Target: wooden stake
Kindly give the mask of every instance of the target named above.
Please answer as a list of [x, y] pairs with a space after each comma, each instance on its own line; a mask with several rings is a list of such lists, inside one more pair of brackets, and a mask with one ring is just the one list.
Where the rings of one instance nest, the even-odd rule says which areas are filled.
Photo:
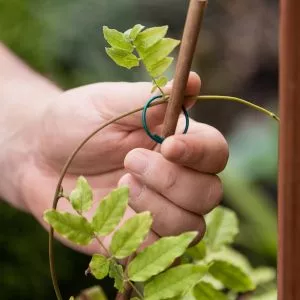
[[167, 137], [174, 134], [184, 100], [184, 96], [189, 74], [197, 42], [207, 1], [205, 0], [190, 0], [190, 2], [183, 35], [179, 55], [174, 78], [173, 88], [166, 112], [162, 134], [163, 137]]
[[280, 119], [281, 117], [280, 130], [279, 181], [279, 244], [278, 267], [278, 278], [279, 300], [295, 300], [300, 299], [300, 278], [299, 274], [300, 266], [300, 0], [281, 0], [280, 23]]

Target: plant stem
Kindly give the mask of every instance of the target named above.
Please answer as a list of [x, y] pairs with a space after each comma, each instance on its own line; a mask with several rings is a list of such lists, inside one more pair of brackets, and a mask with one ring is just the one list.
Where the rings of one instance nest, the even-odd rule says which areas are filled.
[[165, 115], [162, 133], [163, 138], [174, 134], [177, 126], [178, 118], [181, 112], [182, 106], [184, 102], [184, 97], [189, 75], [194, 54], [198, 38], [200, 31], [205, 9], [207, 2], [206, 0], [190, 0], [190, 2], [185, 25], [180, 49], [175, 72], [173, 88], [171, 94], [169, 103]]
[[163, 90], [162, 89], [157, 83], [156, 79], [153, 77], [152, 78], [152, 79], [154, 83], [161, 93], [164, 99], [165, 96], [166, 98], [166, 96]]
[[109, 251], [104, 245], [100, 239], [96, 234], [97, 233], [94, 233], [94, 237], [98, 243], [104, 250], [107, 256], [110, 257], [111, 257], [111, 255]]
[[[107, 256], [108, 257], [116, 263], [118, 263], [116, 259], [113, 257], [109, 251], [102, 242], [100, 238], [98, 237], [96, 232], [94, 232], [94, 237], [98, 243], [104, 250]], [[122, 275], [119, 271], [120, 270], [116, 269], [120, 277], [122, 277], [122, 280], [127, 282], [132, 288], [133, 284], [131, 284], [130, 280], [126, 279]], [[88, 222], [88, 221], [80, 211], [76, 210], [77, 214], [81, 216], [83, 218]], [[126, 275], [127, 267], [130, 261], [130, 257], [129, 257], [124, 273], [125, 277]]]
[[[94, 237], [96, 241], [97, 241], [101, 248], [103, 248], [103, 249], [108, 257], [111, 257], [112, 256], [108, 249], [106, 248], [99, 237], [98, 237], [96, 232], [93, 232]], [[76, 210], [77, 214], [83, 218], [88, 222], [88, 221], [85, 217], [80, 211]]]
[[58, 283], [57, 278], [55, 267], [54, 258], [54, 249], [53, 245], [54, 241], [54, 230], [52, 226], [50, 227], [49, 236], [49, 261], [51, 277], [53, 285], [54, 290], [56, 295], [57, 300], [63, 300]]
[[[69, 167], [77, 154], [87, 142], [103, 129], [113, 123], [139, 111], [143, 110], [144, 106], [142, 106], [122, 114], [108, 121], [95, 130], [84, 139], [77, 147], [69, 157], [67, 161], [63, 167], [60, 174], [56, 188], [53, 200], [52, 208], [55, 210], [57, 206], [58, 202], [61, 197], [62, 186], [62, 182], [67, 172]], [[273, 113], [261, 107], [240, 98], [235, 97], [214, 95], [210, 95], [208, 96], [197, 96], [185, 97], [187, 98], [194, 99], [198, 101], [213, 100], [217, 100], [230, 101], [240, 103], [250, 107], [267, 115], [279, 122], [279, 117]], [[53, 244], [54, 238], [54, 231], [52, 226], [50, 226], [49, 237], [49, 260], [50, 270], [53, 286], [58, 300], [63, 300], [59, 287], [58, 283], [55, 269]], [[158, 100], [150, 105], [151, 107], [165, 103], [167, 103], [169, 99], [167, 95], [164, 99]]]
[[278, 116], [270, 111], [267, 110], [262, 107], [261, 107], [250, 102], [242, 99], [240, 98], [229, 96], [208, 95], [202, 95], [204, 96], [199, 96], [198, 95], [197, 100], [201, 101], [210, 100], [218, 100], [235, 102], [243, 104], [250, 107], [267, 115], [279, 122], [280, 120]]
[[144, 297], [143, 296], [140, 292], [130, 280], [128, 280], [128, 282], [129, 284], [136, 293], [140, 299], [144, 299]]
[[[132, 291], [132, 288], [128, 282], [127, 283], [129, 284], [125, 284], [125, 291], [122, 295], [119, 291], [115, 300], [126, 300], [128, 296], [129, 299]], [[128, 278], [128, 267], [130, 263], [136, 256], [136, 252], [135, 252], [127, 258], [125, 262], [125, 268], [124, 273], [127, 278]]]

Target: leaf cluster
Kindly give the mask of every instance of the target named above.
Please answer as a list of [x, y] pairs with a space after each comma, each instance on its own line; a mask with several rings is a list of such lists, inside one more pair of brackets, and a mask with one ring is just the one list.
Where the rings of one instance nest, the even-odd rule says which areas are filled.
[[166, 85], [169, 79], [163, 75], [169, 67], [173, 61], [173, 57], [169, 56], [172, 51], [179, 45], [180, 41], [170, 38], [165, 37], [168, 30], [168, 26], [154, 27], [145, 29], [144, 25], [137, 24], [133, 28], [129, 29], [123, 33], [115, 29], [112, 29], [106, 26], [103, 27], [103, 31], [104, 37], [110, 46], [111, 47], [106, 47], [106, 54], [118, 65], [129, 69], [140, 66], [141, 62], [145, 67], [147, 72], [153, 81], [153, 92], [156, 88], [160, 88]]
[[[145, 299], [149, 300], [162, 299], [179, 295], [189, 287], [193, 287], [207, 272], [207, 266], [188, 264], [181, 266], [170, 267], [176, 258], [182, 255], [196, 236], [198, 232], [187, 232], [175, 237], [168, 237], [162, 238], [136, 254], [135, 258], [131, 261], [126, 270], [119, 260], [127, 258], [136, 252], [143, 242], [151, 229], [152, 217], [149, 212], [143, 212], [135, 215], [121, 224], [120, 223], [124, 216], [128, 203], [128, 187], [122, 187], [114, 190], [101, 200], [90, 221], [83, 215], [92, 208], [93, 198], [92, 190], [85, 178], [79, 176], [75, 189], [65, 198], [70, 201], [75, 213], [60, 212], [52, 209], [44, 212], [44, 219], [62, 236], [78, 245], [87, 245], [96, 239], [105, 255], [98, 253], [93, 255], [86, 273], [90, 273], [99, 280], [107, 276], [114, 279], [116, 289], [123, 293], [127, 283], [138, 282], [145, 283], [143, 289], [140, 293], [138, 299]], [[101, 241], [101, 238], [112, 234], [111, 243], [107, 250]]]
[[237, 215], [231, 210], [224, 207], [218, 207], [206, 216], [207, 230], [205, 235], [202, 241], [193, 247], [188, 249], [184, 255], [184, 259], [201, 265], [205, 264], [209, 266], [208, 272], [204, 278], [190, 291], [185, 296], [177, 299], [202, 300], [211, 300], [216, 299], [225, 300], [238, 299], [238, 295], [244, 293], [251, 292], [250, 296], [246, 299], [262, 299], [272, 291], [274, 295], [274, 286], [271, 284], [269, 289], [265, 287], [269, 284], [273, 283], [276, 275], [272, 268], [264, 267], [253, 269], [250, 264], [247, 258], [232, 248], [230, 247], [239, 231]]
[[[87, 245], [96, 240], [102, 250], [93, 255], [86, 273], [90, 273], [96, 278], [100, 280], [107, 276], [113, 278], [118, 291], [123, 292], [128, 284], [132, 285], [137, 293], [137, 299], [153, 300], [168, 299], [194, 299], [198, 300], [233, 299], [240, 293], [254, 290], [256, 286], [273, 280], [275, 275], [272, 269], [266, 268], [252, 269], [246, 258], [229, 247], [238, 232], [238, 221], [235, 213], [226, 208], [218, 207], [206, 217], [207, 227], [207, 233], [201, 242], [189, 249], [189, 246], [196, 236], [198, 232], [187, 232], [177, 236], [160, 238], [150, 246], [138, 251], [151, 229], [152, 217], [149, 212], [142, 212], [121, 223], [128, 205], [128, 198], [129, 192], [127, 187], [122, 187], [114, 190], [100, 201], [92, 218], [89, 220], [83, 215], [91, 209], [93, 202], [93, 194], [92, 189], [85, 178], [81, 176], [77, 181], [75, 189], [66, 198], [70, 201], [75, 213], [60, 212], [52, 209], [44, 212], [44, 219], [61, 235], [67, 239], [79, 245]], [[112, 235], [110, 245], [107, 250], [100, 239], [108, 235]], [[134, 255], [134, 257], [125, 268], [119, 261]], [[174, 261], [181, 257], [181, 264], [173, 266]], [[138, 283], [139, 289], [135, 287], [134, 283]]]

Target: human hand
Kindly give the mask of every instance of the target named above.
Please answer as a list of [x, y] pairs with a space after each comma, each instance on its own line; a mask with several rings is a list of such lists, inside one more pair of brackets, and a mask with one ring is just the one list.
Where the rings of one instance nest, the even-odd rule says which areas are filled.
[[[84, 175], [92, 186], [94, 191], [94, 200], [98, 201], [118, 185], [128, 184], [130, 191], [130, 206], [124, 218], [128, 218], [137, 212], [149, 210], [154, 216], [153, 230], [147, 242], [151, 242], [159, 236], [179, 234], [184, 231], [197, 230], [200, 236], [204, 233], [205, 227], [203, 216], [219, 203], [222, 192], [221, 182], [215, 174], [223, 170], [227, 160], [228, 152], [226, 141], [218, 131], [210, 126], [192, 121], [187, 135], [180, 134], [167, 138], [161, 146], [156, 146], [154, 142], [147, 137], [141, 123], [141, 113], [137, 113], [108, 126], [91, 140], [78, 154], [69, 169], [63, 182], [64, 191], [67, 192], [74, 188], [76, 178], [80, 175]], [[34, 129], [22, 133], [28, 137], [21, 141], [31, 141], [34, 136], [34, 143], [21, 145], [27, 152], [28, 161], [22, 163], [22, 171], [19, 192], [28, 210], [45, 226], [42, 216], [45, 209], [50, 208], [59, 173], [67, 158], [84, 138], [103, 123], [120, 114], [143, 105], [150, 96], [151, 85], [147, 83], [99, 83], [78, 88], [65, 92], [50, 101], [40, 117], [36, 119]], [[148, 115], [148, 122], [153, 132], [160, 132], [166, 105], [150, 108]], [[197, 75], [192, 73], [189, 79], [186, 95], [195, 95], [199, 93], [200, 81]], [[67, 201], [60, 200], [59, 210], [72, 210]], [[182, 131], [184, 121], [180, 119], [178, 132]], [[111, 242], [109, 236], [102, 241], [107, 245]], [[96, 251], [92, 244], [88, 251]]]

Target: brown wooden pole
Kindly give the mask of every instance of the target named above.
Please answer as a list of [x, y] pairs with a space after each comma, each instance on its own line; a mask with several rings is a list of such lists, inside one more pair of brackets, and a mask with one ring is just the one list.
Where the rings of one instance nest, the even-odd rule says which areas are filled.
[[280, 108], [280, 140], [279, 171], [279, 244], [278, 267], [278, 278], [279, 300], [296, 300], [300, 299], [300, 0], [281, 0], [280, 3]]
[[181, 45], [176, 67], [174, 79], [173, 88], [165, 115], [164, 124], [162, 132], [162, 137], [167, 137], [174, 134], [184, 100], [184, 96], [189, 74], [197, 42], [207, 1], [205, 0], [190, 0], [190, 2], [185, 25]]

